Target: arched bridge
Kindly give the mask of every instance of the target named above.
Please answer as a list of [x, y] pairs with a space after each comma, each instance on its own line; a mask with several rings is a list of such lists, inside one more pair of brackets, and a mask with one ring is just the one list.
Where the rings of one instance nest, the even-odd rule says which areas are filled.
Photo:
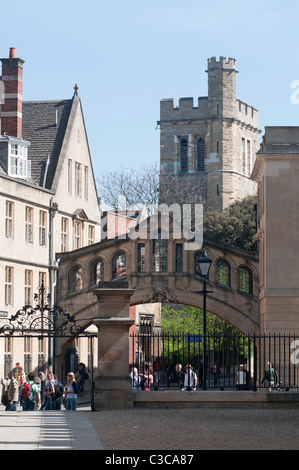
[[[82, 320], [82, 324], [89, 324], [98, 314], [98, 307], [94, 291], [102, 281], [111, 287], [119, 287], [124, 280], [133, 292], [130, 298], [130, 305], [146, 304], [155, 302], [176, 303], [203, 308], [203, 296], [197, 292], [202, 291], [202, 282], [197, 265], [197, 259], [202, 253], [202, 249], [186, 250], [186, 240], [182, 238], [175, 238], [170, 228], [167, 238], [162, 238], [161, 233], [154, 239], [150, 235], [134, 239], [127, 234], [119, 239], [108, 239], [72, 252], [58, 254], [60, 260], [58, 302]], [[209, 272], [208, 291], [214, 291], [207, 296], [207, 310], [229, 322], [246, 334], [258, 333], [260, 328], [258, 292], [258, 255], [208, 240], [204, 240], [203, 244], [207, 254], [213, 261]]]

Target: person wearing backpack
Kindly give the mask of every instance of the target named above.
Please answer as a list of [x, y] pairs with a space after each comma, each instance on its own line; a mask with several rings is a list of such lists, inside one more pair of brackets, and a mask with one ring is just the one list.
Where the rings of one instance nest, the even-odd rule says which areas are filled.
[[36, 398], [38, 401], [38, 389], [37, 385], [33, 382], [34, 378], [35, 377], [33, 373], [29, 373], [28, 376], [28, 381], [22, 384], [21, 391], [22, 403], [23, 411], [33, 411], [35, 407], [35, 402]]
[[61, 403], [64, 391], [64, 387], [63, 386], [58, 380], [57, 376], [55, 374], [54, 377], [54, 392], [55, 392], [53, 396], [53, 408], [51, 409], [57, 410], [61, 410]]
[[67, 383], [65, 387], [65, 391], [64, 392], [66, 400], [66, 410], [69, 411], [75, 411], [77, 406], [77, 396], [79, 392], [78, 384], [77, 383], [73, 372], [69, 372], [67, 378]]

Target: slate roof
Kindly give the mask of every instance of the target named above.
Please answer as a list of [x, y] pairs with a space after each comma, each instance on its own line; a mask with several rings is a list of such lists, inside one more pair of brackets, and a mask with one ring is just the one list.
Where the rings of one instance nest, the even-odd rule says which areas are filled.
[[[43, 187], [45, 172], [46, 174], [45, 188], [51, 189], [68, 121], [73, 101], [71, 98], [70, 100], [54, 101], [41, 101], [23, 102], [23, 121], [22, 138], [29, 141], [31, 144], [28, 149], [28, 159], [31, 160], [31, 177], [34, 182]], [[47, 171], [47, 163], [49, 155], [49, 163]]]

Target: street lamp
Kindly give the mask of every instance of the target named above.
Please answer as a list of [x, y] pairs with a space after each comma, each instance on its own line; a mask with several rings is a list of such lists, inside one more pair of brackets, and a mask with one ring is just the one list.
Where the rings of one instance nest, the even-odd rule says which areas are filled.
[[212, 261], [207, 255], [204, 249], [203, 250], [201, 257], [197, 260], [200, 272], [203, 279], [203, 290], [198, 292], [203, 294], [203, 337], [204, 341], [203, 350], [203, 390], [206, 390], [206, 299], [207, 293], [211, 293], [214, 291], [207, 291], [206, 286], [206, 282], [208, 278], [209, 271]]

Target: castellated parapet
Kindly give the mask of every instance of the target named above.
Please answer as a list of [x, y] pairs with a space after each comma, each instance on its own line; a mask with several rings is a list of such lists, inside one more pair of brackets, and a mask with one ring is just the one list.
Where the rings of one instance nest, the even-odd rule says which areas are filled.
[[167, 180], [169, 186], [169, 176], [173, 175], [175, 182], [193, 186], [197, 185], [201, 200], [212, 210], [218, 209], [222, 210], [236, 200], [254, 194], [256, 190], [255, 183], [250, 180], [250, 174], [254, 164], [258, 141], [258, 112], [256, 108], [236, 98], [236, 62], [233, 58], [221, 56], [218, 61], [215, 57], [208, 59], [207, 67], [208, 81], [208, 96], [199, 97], [196, 103], [192, 97], [180, 98], [177, 106], [173, 98], [160, 100], [160, 118], [158, 122], [161, 132], [160, 137], [161, 196], [163, 200], [163, 183]]

